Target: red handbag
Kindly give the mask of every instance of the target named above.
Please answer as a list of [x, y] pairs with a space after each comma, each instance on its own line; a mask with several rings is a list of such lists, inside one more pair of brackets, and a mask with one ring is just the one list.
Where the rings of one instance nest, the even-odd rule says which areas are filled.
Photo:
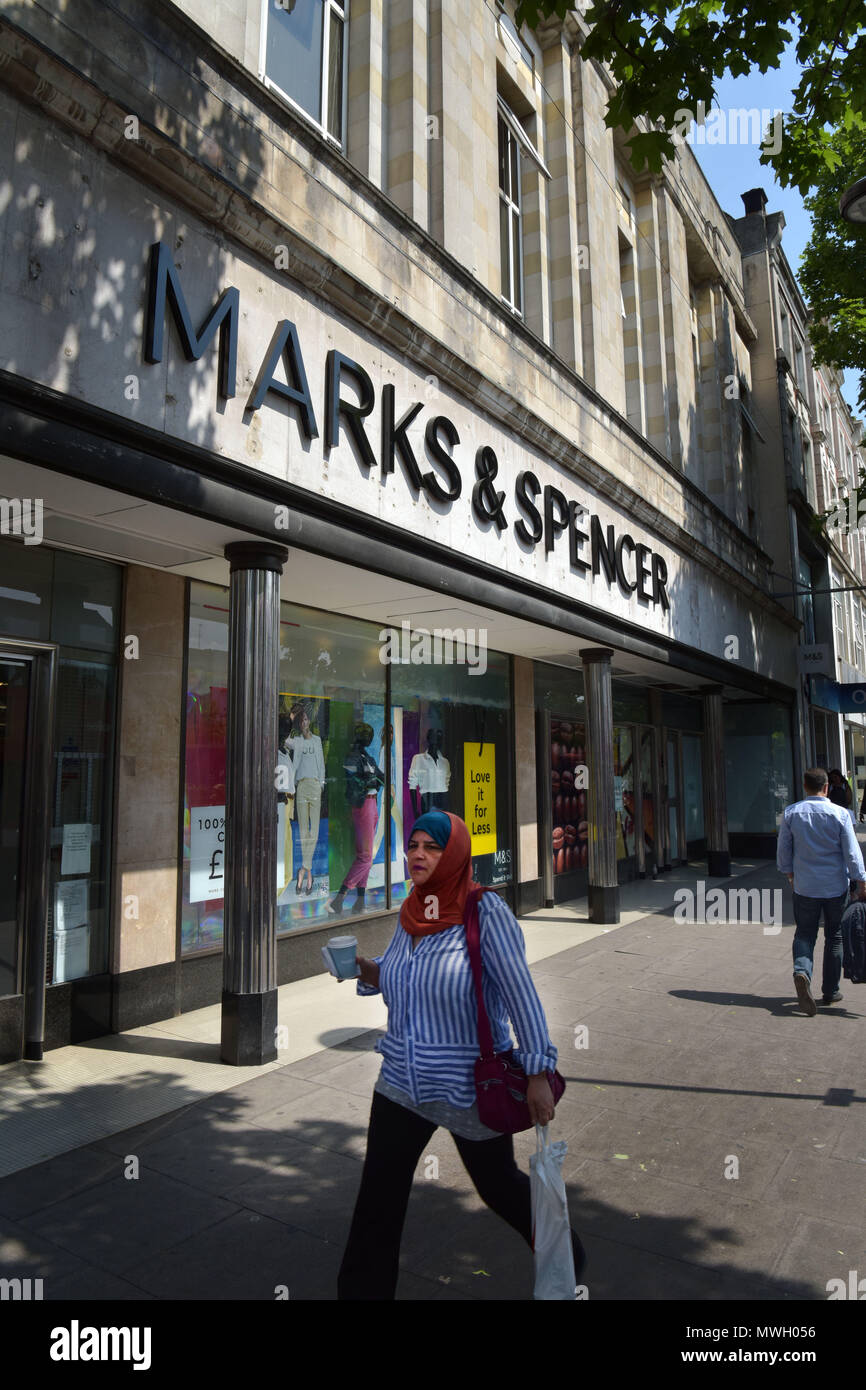
[[[500, 1133], [516, 1133], [532, 1128], [527, 1099], [528, 1078], [523, 1067], [515, 1060], [513, 1051], [494, 1053], [492, 1031], [483, 998], [478, 904], [484, 889], [473, 891], [467, 896], [464, 927], [478, 1006], [478, 1031], [481, 1054], [475, 1063], [475, 1085], [479, 1117], [483, 1124]], [[565, 1091], [566, 1083], [558, 1071], [548, 1075], [555, 1105]]]

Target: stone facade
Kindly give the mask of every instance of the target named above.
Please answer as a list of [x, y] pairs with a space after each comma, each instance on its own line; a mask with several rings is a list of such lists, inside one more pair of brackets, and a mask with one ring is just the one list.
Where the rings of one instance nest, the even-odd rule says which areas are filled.
[[[497, 594], [533, 601], [539, 628], [594, 643], [605, 624], [635, 650], [651, 638], [659, 679], [678, 668], [784, 702], [797, 683], [795, 606], [772, 598], [772, 569], [787, 542], [784, 474], [765, 480], [743, 425], [742, 393], [778, 390], [774, 342], [769, 366], [754, 347], [770, 326], [770, 290], [744, 274], [738, 241], [688, 147], [658, 176], [635, 176], [620, 138], [603, 125], [610, 76], [575, 55], [575, 18], [519, 39], [508, 22], [514, 6], [470, 5], [461, 0], [353, 0], [324, 124], [285, 89], [295, 78], [275, 68], [268, 37], [278, 11], [261, 0], [120, 0], [110, 7], [88, 0], [66, 7], [0, 3], [0, 187], [7, 189], [0, 243], [3, 380], [67, 412], [77, 405], [100, 439], [123, 427], [146, 454], [189, 463], [189, 513], [210, 523], [202, 566], [240, 534], [264, 538], [257, 505], [291, 495], [301, 516], [362, 534], [371, 527], [407, 553], [417, 537], [434, 546], [447, 577], [407, 581], [459, 598], [451, 566], [471, 596], [467, 557]], [[119, 977], [176, 960], [179, 777], [186, 630], [180, 557], [174, 574], [131, 563], [127, 572], [123, 630], [147, 635], [147, 660], [122, 668], [111, 969]], [[517, 859], [521, 881], [540, 874], [532, 662], [513, 639]], [[486, 448], [496, 454], [507, 528], [479, 518], [472, 499]], [[520, 149], [512, 211], [519, 256], [503, 258], [500, 149]], [[462, 483], [450, 498], [407, 485], [407, 452], [442, 481], [449, 451]], [[538, 481], [544, 539], [520, 538], [518, 495], [528, 472]], [[209, 483], [232, 488], [234, 532], [201, 501]], [[153, 305], [157, 245], [173, 289], [158, 303], [163, 342], [157, 351]], [[238, 351], [232, 370], [206, 326], [217, 304], [232, 305], [220, 339]], [[403, 413], [418, 405], [389, 472], [387, 409], [391, 401], [391, 444]], [[336, 45], [343, 6], [327, 0], [324, 12]], [[618, 537], [617, 568], [601, 559], [603, 536]], [[125, 473], [114, 505], [147, 484]], [[286, 370], [293, 391], [256, 393]], [[556, 497], [576, 508], [558, 518]]]

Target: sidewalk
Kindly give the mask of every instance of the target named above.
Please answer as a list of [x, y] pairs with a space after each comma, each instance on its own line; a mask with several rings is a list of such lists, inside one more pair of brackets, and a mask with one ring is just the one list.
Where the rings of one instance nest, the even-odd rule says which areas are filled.
[[[843, 979], [844, 1001], [808, 1020], [797, 1008], [791, 978], [791, 925], [766, 935], [760, 924], [690, 925], [673, 922], [673, 891], [695, 882], [694, 868], [625, 888], [623, 926], [591, 928], [581, 904], [534, 914], [522, 921], [535, 978], [568, 1085], [553, 1131], [569, 1143], [565, 1171], [573, 1222], [587, 1244], [589, 1299], [827, 1299], [827, 1280], [866, 1270], [866, 1110], [862, 1088], [866, 993]], [[270, 1067], [237, 1071], [218, 1063], [218, 1008], [49, 1055], [41, 1067], [19, 1062], [0, 1069], [0, 1160], [0, 1274], [43, 1279], [45, 1299], [272, 1299], [283, 1284], [292, 1300], [332, 1299], [360, 1173], [371, 1093], [381, 1059], [371, 1051], [386, 1016], [381, 999], [363, 999], [324, 976], [280, 989], [280, 1019], [289, 1029], [289, 1048]], [[476, 1198], [448, 1134], [439, 1129], [419, 1162], [403, 1243], [399, 1299], [530, 1299], [533, 1259], [521, 1240]], [[777, 889], [784, 880], [770, 864], [738, 867], [742, 887]], [[526, 1168], [535, 1135], [515, 1136], [517, 1159]], [[784, 922], [792, 922], [790, 895], [785, 884]], [[585, 1047], [576, 1047], [576, 1026], [586, 1025]]]

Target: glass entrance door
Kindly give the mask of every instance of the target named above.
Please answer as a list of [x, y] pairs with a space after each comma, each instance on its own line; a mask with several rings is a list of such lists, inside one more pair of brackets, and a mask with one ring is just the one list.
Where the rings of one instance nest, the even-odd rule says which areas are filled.
[[[9, 1061], [21, 1056], [38, 1061], [43, 1056], [45, 1001], [47, 927], [46, 890], [48, 856], [49, 781], [57, 647], [47, 643], [19, 643], [0, 638], [0, 1013], [5, 1027], [0, 1043], [0, 1061]], [[22, 1016], [14, 996], [23, 996], [23, 1037], [15, 1037]]]
[[31, 668], [29, 662], [5, 657], [0, 652], [0, 997], [20, 993], [20, 956], [21, 922], [23, 821], [28, 717], [31, 687]]

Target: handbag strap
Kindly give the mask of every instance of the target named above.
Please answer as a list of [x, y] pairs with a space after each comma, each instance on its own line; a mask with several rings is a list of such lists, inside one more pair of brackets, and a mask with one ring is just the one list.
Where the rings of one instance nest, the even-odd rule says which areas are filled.
[[481, 888], [472, 891], [467, 895], [464, 926], [470, 963], [472, 971], [477, 1003], [478, 1031], [482, 1059], [487, 1060], [492, 1059], [494, 1055], [493, 1037], [488, 1015], [484, 1004], [482, 984], [482, 965], [480, 945], [479, 908], [480, 899], [485, 890]]

